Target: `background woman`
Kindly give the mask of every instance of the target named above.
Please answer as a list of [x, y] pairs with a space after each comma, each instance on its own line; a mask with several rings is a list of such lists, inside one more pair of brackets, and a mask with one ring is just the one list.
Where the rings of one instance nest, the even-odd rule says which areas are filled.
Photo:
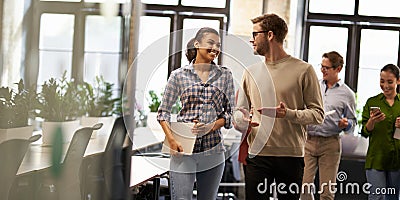
[[[172, 199], [191, 199], [193, 195], [193, 185], [196, 179], [197, 199], [202, 200], [207, 200], [216, 199], [219, 185], [224, 169], [224, 150], [220, 127], [231, 128], [231, 116], [234, 100], [234, 89], [232, 73], [228, 68], [216, 65], [213, 61], [219, 54], [221, 45], [219, 35], [217, 31], [211, 28], [206, 27], [200, 29], [192, 40], [187, 44], [187, 50], [186, 55], [190, 64], [175, 70], [170, 75], [158, 113], [158, 119], [162, 127], [171, 148], [171, 162], [170, 167], [171, 193]], [[176, 141], [172, 134], [169, 125], [171, 108], [179, 96], [182, 106], [177, 118], [177, 122], [196, 122], [191, 132], [197, 136], [192, 155], [182, 155], [183, 149], [180, 143]]]
[[363, 127], [361, 134], [365, 137], [369, 137], [369, 145], [365, 165], [367, 180], [372, 186], [369, 191], [369, 200], [399, 200], [400, 180], [400, 140], [394, 138], [395, 127], [400, 128], [400, 96], [397, 92], [397, 88], [400, 83], [399, 74], [399, 68], [392, 64], [388, 64], [381, 69], [380, 76], [380, 85], [382, 93], [368, 99], [363, 109], [362, 118]]

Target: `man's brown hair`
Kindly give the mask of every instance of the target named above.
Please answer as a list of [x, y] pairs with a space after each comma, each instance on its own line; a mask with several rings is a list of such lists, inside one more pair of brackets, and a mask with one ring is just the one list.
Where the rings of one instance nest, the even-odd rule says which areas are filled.
[[288, 28], [286, 22], [276, 14], [265, 14], [263, 15], [255, 18], [251, 20], [253, 24], [260, 23], [261, 28], [265, 31], [272, 31], [276, 39], [276, 41], [283, 44], [283, 42], [288, 32]]

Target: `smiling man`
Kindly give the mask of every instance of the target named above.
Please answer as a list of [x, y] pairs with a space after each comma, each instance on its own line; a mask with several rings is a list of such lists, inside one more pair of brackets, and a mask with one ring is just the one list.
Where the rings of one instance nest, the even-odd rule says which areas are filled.
[[[338, 75], [342, 69], [344, 64], [343, 57], [334, 51], [323, 54], [320, 67], [323, 78], [320, 82], [321, 92], [324, 104], [325, 119], [322, 125], [308, 125], [307, 130], [308, 134], [305, 149], [305, 156], [304, 158], [305, 164], [303, 180], [303, 185], [308, 186], [313, 185], [316, 172], [319, 167], [319, 190], [321, 199], [332, 200], [334, 199], [333, 187], [336, 182], [336, 177], [341, 156], [341, 143], [339, 135], [343, 130], [352, 133], [356, 124], [355, 101], [355, 93], [340, 79]], [[306, 188], [301, 198], [303, 200], [309, 200], [314, 199], [310, 188]]]

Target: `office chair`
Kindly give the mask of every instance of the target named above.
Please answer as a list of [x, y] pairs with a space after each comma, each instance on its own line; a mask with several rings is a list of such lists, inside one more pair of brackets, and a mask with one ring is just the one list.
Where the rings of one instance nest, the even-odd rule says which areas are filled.
[[28, 149], [30, 143], [38, 140], [42, 135], [35, 135], [27, 139], [14, 139], [5, 141], [0, 144], [0, 185], [0, 200], [8, 200], [9, 193], [12, 185], [16, 177], [17, 172]]
[[[101, 156], [87, 161], [88, 165], [86, 169], [86, 183], [84, 188], [85, 192], [86, 199], [107, 199], [125, 199], [126, 197], [127, 186], [124, 180], [123, 172], [122, 155], [123, 145], [126, 137], [127, 131], [124, 121], [124, 117], [121, 116], [116, 119], [114, 123], [113, 127], [108, 140], [105, 151]], [[125, 120], [129, 120], [132, 119], [128, 116], [125, 116]]]
[[[99, 123], [91, 127], [87, 127], [79, 129], [74, 134], [61, 167], [61, 173], [59, 177], [56, 177], [50, 174], [49, 175], [49, 171], [45, 171], [42, 176], [43, 178], [43, 182], [40, 187], [39, 198], [36, 199], [49, 199], [72, 200], [77, 200], [81, 199], [80, 180], [80, 169], [86, 149], [93, 131], [101, 128], [103, 123]], [[43, 188], [47, 188], [50, 190], [43, 190]], [[44, 194], [49, 192], [54, 194]]]

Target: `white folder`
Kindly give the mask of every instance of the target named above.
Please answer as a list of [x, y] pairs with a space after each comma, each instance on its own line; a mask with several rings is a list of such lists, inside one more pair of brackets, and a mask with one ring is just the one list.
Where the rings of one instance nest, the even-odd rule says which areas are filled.
[[[171, 122], [170, 125], [171, 131], [173, 136], [176, 141], [180, 142], [183, 148], [183, 153], [188, 155], [192, 154], [196, 139], [196, 135], [193, 134], [191, 130], [193, 127], [195, 123], [174, 122]], [[162, 149], [162, 153], [166, 153], [168, 154], [170, 153], [170, 149], [169, 144], [167, 139], [165, 138]]]

